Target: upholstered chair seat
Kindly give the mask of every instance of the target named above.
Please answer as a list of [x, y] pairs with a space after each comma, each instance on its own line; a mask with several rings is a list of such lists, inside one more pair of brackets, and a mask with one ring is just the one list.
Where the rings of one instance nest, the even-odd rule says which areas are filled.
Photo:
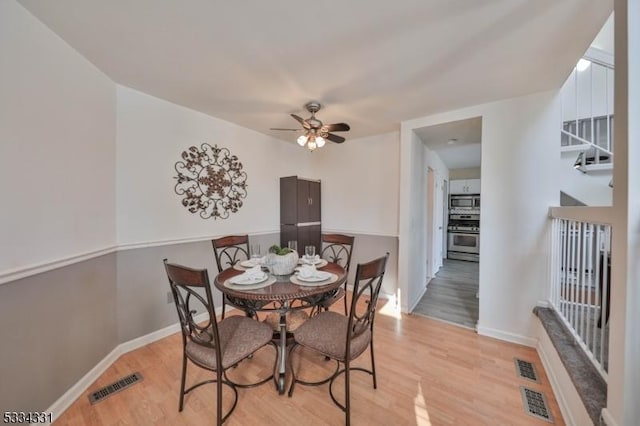
[[[301, 345], [307, 347], [333, 359], [340, 361], [344, 361], [346, 352], [346, 343], [349, 318], [339, 313], [330, 311], [322, 312], [308, 320], [297, 329], [294, 334], [296, 342]], [[363, 333], [351, 339], [350, 358], [354, 359], [364, 352], [367, 348], [369, 344], [371, 336], [371, 331], [368, 327]]]
[[[272, 338], [272, 330], [268, 325], [246, 317], [238, 316], [232, 316], [219, 323], [218, 328], [222, 357], [222, 369], [227, 369], [245, 358], [249, 354], [255, 352]], [[205, 341], [211, 336], [210, 331], [204, 331], [200, 337], [194, 336], [194, 341], [188, 341], [185, 348], [185, 352], [188, 358], [200, 366], [213, 370], [217, 369], [216, 350], [195, 342], [199, 340]]]

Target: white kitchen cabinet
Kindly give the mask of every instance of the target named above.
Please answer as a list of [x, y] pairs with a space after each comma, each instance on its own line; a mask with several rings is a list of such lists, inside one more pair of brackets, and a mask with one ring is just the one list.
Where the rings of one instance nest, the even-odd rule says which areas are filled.
[[465, 180], [450, 180], [450, 194], [480, 194], [481, 183], [481, 179], [469, 179]]
[[449, 187], [450, 194], [465, 194], [464, 189], [466, 184], [466, 180], [453, 180], [451, 181], [450, 182], [450, 189]]
[[467, 187], [468, 193], [473, 194], [480, 194], [481, 186], [481, 180], [479, 179], [470, 179], [466, 181], [467, 183]]

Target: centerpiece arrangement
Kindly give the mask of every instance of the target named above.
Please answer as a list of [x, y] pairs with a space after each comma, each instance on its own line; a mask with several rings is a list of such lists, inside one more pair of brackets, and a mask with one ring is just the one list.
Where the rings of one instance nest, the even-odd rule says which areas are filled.
[[273, 274], [278, 275], [287, 275], [293, 273], [295, 267], [297, 266], [299, 257], [298, 253], [294, 250], [287, 248], [282, 248], [278, 245], [274, 245], [269, 248], [268, 253], [265, 259], [265, 263]]

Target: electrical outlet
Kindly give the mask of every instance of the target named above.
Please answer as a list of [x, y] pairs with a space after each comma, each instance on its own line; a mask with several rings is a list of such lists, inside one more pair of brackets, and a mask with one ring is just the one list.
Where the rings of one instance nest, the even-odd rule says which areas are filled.
[[173, 303], [174, 299], [173, 301], [173, 296], [171, 291], [170, 291], [168, 292], [167, 293], [167, 303], [169, 304]]

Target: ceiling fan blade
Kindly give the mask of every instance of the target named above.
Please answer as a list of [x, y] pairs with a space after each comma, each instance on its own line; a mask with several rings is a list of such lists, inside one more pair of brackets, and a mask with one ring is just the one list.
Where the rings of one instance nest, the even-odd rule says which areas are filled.
[[342, 143], [346, 140], [343, 137], [329, 133], [325, 136], [322, 136], [326, 139], [332, 142], [337, 143]]
[[283, 131], [302, 131], [302, 129], [298, 129], [282, 128], [270, 128], [270, 130]]
[[310, 129], [310, 126], [307, 122], [307, 121], [295, 114], [291, 114], [292, 117], [296, 120], [306, 129]]
[[328, 124], [323, 126], [323, 130], [327, 132], [345, 131], [349, 131], [350, 130], [350, 126], [348, 124], [344, 123], [335, 123], [333, 124]]

